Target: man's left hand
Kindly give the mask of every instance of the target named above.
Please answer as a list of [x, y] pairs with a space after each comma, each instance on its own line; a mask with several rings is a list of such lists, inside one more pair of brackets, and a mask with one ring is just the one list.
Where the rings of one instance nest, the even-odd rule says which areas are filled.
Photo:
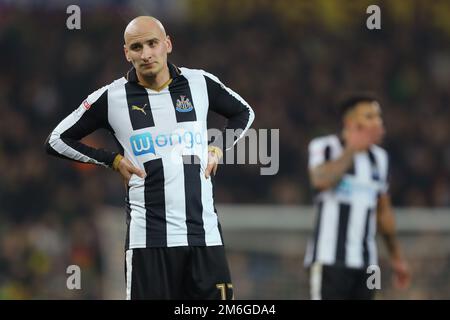
[[392, 262], [392, 266], [394, 273], [394, 286], [398, 289], [406, 289], [409, 287], [411, 280], [411, 274], [408, 266], [406, 262], [402, 259], [393, 259]]
[[208, 163], [207, 167], [205, 171], [205, 178], [207, 179], [210, 177], [211, 173], [215, 176], [218, 166], [219, 162], [222, 156], [222, 151], [217, 147], [209, 147], [208, 150]]

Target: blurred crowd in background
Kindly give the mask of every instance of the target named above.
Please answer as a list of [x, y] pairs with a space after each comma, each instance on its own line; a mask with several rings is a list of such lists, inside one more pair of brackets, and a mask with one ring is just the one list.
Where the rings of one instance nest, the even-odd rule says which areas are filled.
[[[344, 95], [357, 91], [373, 92], [380, 99], [387, 131], [384, 146], [390, 154], [391, 192], [395, 206], [433, 207], [450, 206], [450, 25], [450, 4], [444, 1], [382, 2], [382, 29], [371, 31], [366, 28], [366, 8], [369, 2], [323, 1], [221, 1], [186, 0], [173, 13], [165, 7], [164, 15], [126, 5], [126, 1], [102, 1], [102, 6], [82, 7], [81, 30], [67, 30], [65, 7], [38, 8], [33, 5], [18, 7], [0, 1], [0, 164], [3, 169], [0, 174], [0, 298], [66, 297], [56, 289], [66, 280], [64, 269], [71, 264], [79, 264], [98, 281], [102, 266], [98, 251], [94, 219], [96, 210], [104, 204], [123, 206], [125, 194], [119, 176], [107, 169], [50, 158], [44, 151], [44, 141], [56, 124], [79, 105], [88, 94], [124, 75], [129, 68], [123, 56], [123, 28], [135, 15], [154, 14], [161, 19], [173, 41], [174, 51], [169, 60], [179, 66], [204, 69], [214, 74], [248, 101], [256, 113], [254, 128], [280, 128], [280, 170], [276, 176], [260, 176], [258, 165], [221, 166], [216, 181], [216, 201], [224, 203], [270, 203], [292, 205], [312, 203], [307, 174], [307, 144], [315, 136], [339, 132], [340, 119], [335, 107]], [[83, 140], [88, 144], [116, 149], [108, 134], [97, 133]], [[90, 290], [83, 290], [83, 298], [99, 298], [101, 284], [92, 280]], [[61, 279], [52, 275], [52, 270], [62, 270]]]

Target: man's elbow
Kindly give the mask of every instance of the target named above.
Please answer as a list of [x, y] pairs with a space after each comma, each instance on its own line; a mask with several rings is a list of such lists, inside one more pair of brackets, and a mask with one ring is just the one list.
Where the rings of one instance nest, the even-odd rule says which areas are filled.
[[58, 137], [60, 136], [55, 135], [53, 131], [47, 138], [44, 144], [45, 152], [50, 155], [56, 155], [57, 153], [55, 149], [51, 146], [53, 145], [55, 140], [60, 138]]
[[248, 118], [249, 126], [251, 126], [255, 119], [255, 114], [253, 109], [249, 106], [249, 111], [248, 109], [249, 115], [249, 120]]
[[310, 177], [311, 186], [316, 190], [320, 191], [324, 191], [330, 189], [332, 189], [334, 186], [335, 185], [331, 182], [324, 179], [322, 179], [313, 174]]
[[311, 184], [314, 189], [320, 191], [324, 191], [328, 189], [330, 189], [333, 187], [330, 184], [322, 181], [312, 181]]

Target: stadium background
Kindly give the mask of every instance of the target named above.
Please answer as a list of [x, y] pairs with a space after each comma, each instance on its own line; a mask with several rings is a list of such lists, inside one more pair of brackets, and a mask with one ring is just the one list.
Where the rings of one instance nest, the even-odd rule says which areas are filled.
[[[0, 280], [0, 299], [94, 299], [123, 297], [123, 273], [124, 191], [119, 177], [108, 170], [53, 159], [44, 154], [43, 141], [57, 122], [76, 107], [90, 92], [123, 75], [128, 68], [122, 54], [123, 30], [129, 20], [137, 15], [150, 14], [161, 19], [173, 41], [174, 51], [169, 59], [177, 65], [204, 69], [216, 74], [245, 98], [256, 111], [255, 128], [280, 128], [280, 170], [276, 176], [260, 176], [258, 165], [222, 166], [218, 172], [216, 199], [223, 224], [237, 299], [304, 299], [308, 297], [306, 273], [302, 266], [305, 238], [309, 235], [312, 219], [311, 198], [306, 169], [308, 141], [313, 137], [338, 130], [339, 121], [333, 107], [344, 92], [369, 89], [381, 98], [388, 133], [384, 145], [391, 157], [391, 191], [399, 218], [400, 237], [413, 271], [413, 286], [405, 292], [392, 291], [388, 274], [382, 273], [382, 289], [377, 298], [449, 299], [450, 289], [450, 1], [340, 1], [336, 0], [224, 1], [190, 0], [150, 1], [10, 1], [0, 0]], [[69, 291], [66, 287], [66, 267], [72, 264], [80, 265], [82, 272], [82, 290]], [[369, 31], [366, 27], [366, 7], [378, 3], [382, 12], [382, 30]], [[71, 3], [81, 7], [81, 30], [68, 30], [66, 8]], [[98, 133], [85, 140], [88, 144], [114, 147], [106, 134]], [[381, 266], [387, 266], [386, 257], [382, 253]]]

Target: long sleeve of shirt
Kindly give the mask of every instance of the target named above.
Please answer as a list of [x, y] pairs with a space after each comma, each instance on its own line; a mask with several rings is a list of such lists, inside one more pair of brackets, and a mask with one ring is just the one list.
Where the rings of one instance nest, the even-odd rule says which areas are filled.
[[[209, 73], [205, 72], [204, 75], [206, 81], [209, 101], [209, 109], [227, 118], [227, 123], [222, 132], [223, 150], [228, 150], [232, 148], [240, 138], [242, 138], [254, 120], [255, 115], [249, 104], [238, 94], [226, 86], [215, 76]], [[234, 139], [226, 139], [226, 129], [238, 130], [242, 130], [239, 135], [234, 137]], [[213, 141], [211, 145], [221, 146], [218, 141]]]
[[101, 149], [94, 148], [80, 142], [81, 139], [98, 129], [104, 128], [112, 132], [114, 132], [108, 122], [108, 106], [107, 99], [108, 87], [106, 86], [91, 94], [81, 105], [58, 124], [48, 137], [45, 143], [47, 153], [55, 156], [80, 162], [97, 164], [107, 167], [111, 167], [117, 153]]

